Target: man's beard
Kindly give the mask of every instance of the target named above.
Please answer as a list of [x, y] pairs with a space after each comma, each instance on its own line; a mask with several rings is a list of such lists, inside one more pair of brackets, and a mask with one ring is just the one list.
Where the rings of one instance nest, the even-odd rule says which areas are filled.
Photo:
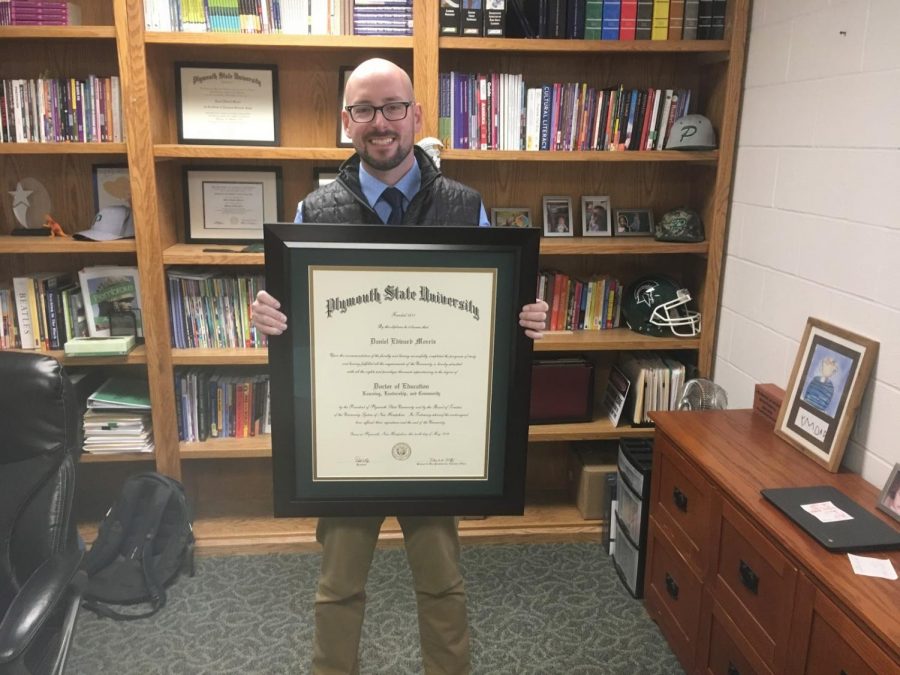
[[365, 139], [356, 149], [362, 160], [369, 166], [378, 171], [389, 171], [399, 166], [408, 156], [412, 150], [412, 145], [403, 145], [402, 141], [398, 138], [397, 150], [393, 155], [383, 159], [376, 158], [367, 152]]

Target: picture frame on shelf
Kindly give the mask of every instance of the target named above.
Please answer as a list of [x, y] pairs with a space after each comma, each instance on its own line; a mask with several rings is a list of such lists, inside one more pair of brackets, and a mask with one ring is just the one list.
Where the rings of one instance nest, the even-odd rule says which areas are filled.
[[614, 223], [614, 236], [620, 237], [629, 236], [653, 236], [654, 230], [654, 222], [652, 210], [644, 208], [629, 208], [627, 209], [616, 209]]
[[338, 89], [337, 93], [338, 111], [338, 117], [337, 138], [336, 142], [338, 147], [353, 147], [352, 139], [345, 133], [343, 122], [344, 100], [344, 92], [347, 80], [355, 68], [355, 66], [340, 66], [338, 76]]
[[878, 499], [877, 508], [890, 516], [895, 520], [900, 521], [900, 463], [896, 463], [893, 468], [884, 486]]
[[837, 472], [878, 351], [878, 342], [815, 318], [810, 317], [807, 321], [776, 423], [775, 433], [830, 472]]
[[248, 243], [261, 241], [263, 237], [263, 223], [281, 221], [282, 185], [281, 167], [193, 167], [184, 167], [183, 174], [185, 202], [185, 242], [190, 243]]
[[491, 227], [517, 227], [521, 228], [532, 227], [533, 223], [531, 213], [531, 209], [523, 207], [499, 207], [491, 209]]
[[338, 167], [330, 168], [320, 168], [318, 167], [314, 169], [314, 179], [315, 183], [314, 188], [322, 187], [334, 181], [338, 177], [339, 171]]
[[267, 146], [277, 146], [280, 142], [277, 65], [271, 64], [228, 64], [177, 62], [175, 66], [177, 131], [179, 144], [201, 144]]
[[582, 196], [581, 200], [582, 212], [582, 235], [588, 237], [612, 237], [612, 216], [609, 196]]
[[127, 164], [98, 164], [92, 166], [94, 205], [95, 214], [109, 206], [122, 206], [131, 207], [131, 199], [129, 173]]
[[573, 237], [572, 199], [565, 196], [544, 196], [542, 201], [543, 223], [543, 235], [549, 237]]

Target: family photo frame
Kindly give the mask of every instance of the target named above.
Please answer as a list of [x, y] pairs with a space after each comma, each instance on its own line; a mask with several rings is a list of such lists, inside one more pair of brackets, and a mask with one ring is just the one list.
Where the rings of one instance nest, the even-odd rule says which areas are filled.
[[532, 227], [533, 223], [531, 213], [531, 209], [523, 207], [500, 207], [491, 209], [491, 223], [492, 227]]
[[776, 423], [775, 433], [829, 471], [836, 472], [839, 468], [857, 412], [877, 355], [879, 344], [875, 341], [810, 316], [807, 322]]
[[609, 196], [582, 196], [581, 200], [582, 212], [582, 235], [588, 237], [612, 237], [612, 220]]
[[891, 516], [895, 520], [900, 522], [900, 463], [894, 464], [894, 466], [882, 490], [878, 500], [877, 508]]
[[570, 197], [562, 196], [545, 196], [542, 201], [543, 221], [543, 235], [549, 237], [574, 237], [572, 206], [572, 201]]
[[337, 137], [336, 142], [338, 147], [353, 147], [352, 139], [345, 133], [341, 114], [344, 108], [344, 92], [347, 80], [357, 66], [340, 66], [338, 76], [338, 87], [337, 94], [338, 114]]
[[614, 223], [614, 236], [620, 237], [627, 236], [652, 236], [654, 232], [654, 222], [652, 210], [644, 208], [629, 208], [627, 209], [616, 209]]

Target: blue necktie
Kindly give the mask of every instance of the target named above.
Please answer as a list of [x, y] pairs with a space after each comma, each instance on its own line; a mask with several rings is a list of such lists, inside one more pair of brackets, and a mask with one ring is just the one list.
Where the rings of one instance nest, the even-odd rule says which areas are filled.
[[393, 225], [398, 225], [402, 224], [403, 216], [403, 207], [402, 209], [403, 196], [400, 190], [394, 187], [388, 187], [381, 193], [381, 199], [391, 207], [391, 211], [386, 224]]

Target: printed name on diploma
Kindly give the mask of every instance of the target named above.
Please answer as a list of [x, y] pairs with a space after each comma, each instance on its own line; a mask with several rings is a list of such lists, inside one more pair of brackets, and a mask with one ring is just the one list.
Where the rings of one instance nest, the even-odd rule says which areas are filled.
[[345, 315], [350, 308], [374, 303], [379, 304], [398, 301], [419, 302], [442, 305], [469, 313], [475, 321], [480, 319], [480, 309], [471, 299], [460, 299], [422, 285], [416, 291], [408, 286], [404, 288], [393, 285], [387, 285], [383, 289], [373, 288], [359, 294], [345, 297], [330, 298], [326, 300], [326, 318], [332, 318], [335, 312]]

